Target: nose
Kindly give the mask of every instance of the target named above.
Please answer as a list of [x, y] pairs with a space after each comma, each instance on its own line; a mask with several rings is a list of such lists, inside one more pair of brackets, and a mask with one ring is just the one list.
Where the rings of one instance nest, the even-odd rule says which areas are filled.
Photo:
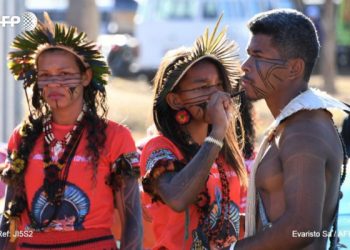
[[251, 57], [247, 57], [244, 62], [243, 62], [241, 66], [242, 70], [246, 73], [250, 71], [250, 67]]

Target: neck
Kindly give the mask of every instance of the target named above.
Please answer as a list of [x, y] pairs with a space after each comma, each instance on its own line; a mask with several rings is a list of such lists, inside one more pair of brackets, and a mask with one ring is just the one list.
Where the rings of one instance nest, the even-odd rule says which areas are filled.
[[71, 125], [75, 123], [79, 115], [83, 109], [83, 103], [79, 104], [81, 105], [75, 105], [74, 107], [66, 108], [67, 109], [60, 108], [56, 109], [52, 109], [52, 116], [53, 122], [54, 122], [61, 125]]
[[208, 133], [208, 124], [206, 123], [194, 121], [191, 122], [191, 123], [186, 126], [186, 128], [189, 133], [194, 141], [200, 145], [202, 144], [204, 140]]
[[[279, 115], [282, 109], [293, 99], [301, 93], [307, 90], [308, 86], [305, 84], [301, 85], [299, 85], [300, 87], [292, 89], [292, 87], [286, 87], [289, 88], [288, 91], [284, 90], [284, 91], [279, 90], [277, 94], [275, 93], [267, 98], [265, 98], [266, 103], [270, 111], [274, 117], [275, 118]], [[293, 86], [292, 82], [289, 86]]]

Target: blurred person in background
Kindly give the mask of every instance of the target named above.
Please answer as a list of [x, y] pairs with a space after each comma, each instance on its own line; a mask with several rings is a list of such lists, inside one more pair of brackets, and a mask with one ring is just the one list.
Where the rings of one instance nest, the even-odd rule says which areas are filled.
[[[242, 66], [244, 73], [242, 85], [248, 98], [253, 101], [264, 99], [276, 121], [267, 129], [267, 134], [262, 143], [251, 171], [247, 198], [246, 225], [246, 238], [225, 249], [325, 249], [328, 235], [332, 234], [331, 241], [331, 249], [335, 249], [338, 243], [337, 232], [337, 216], [340, 197], [340, 187], [345, 178], [346, 154], [328, 108], [349, 109], [346, 105], [323, 92], [308, 87], [309, 79], [319, 52], [319, 43], [315, 27], [311, 20], [296, 10], [280, 9], [261, 13], [251, 19], [248, 24], [252, 36], [247, 49], [248, 57]], [[333, 224], [333, 231], [330, 233]]]
[[236, 123], [240, 121], [239, 102], [231, 96], [239, 90], [238, 82], [241, 74], [237, 46], [234, 42], [226, 39], [226, 29], [217, 34], [218, 22], [212, 34], [208, 34], [208, 30], [198, 39], [191, 49], [182, 47], [166, 52], [155, 78], [155, 92], [153, 110], [154, 123], [159, 133], [147, 142], [142, 149], [140, 165], [143, 178], [142, 184], [145, 194], [154, 203], [147, 209], [152, 218], [152, 225], [155, 238], [153, 249], [214, 249], [228, 246], [240, 237], [240, 214], [243, 210], [242, 199], [246, 192], [246, 173], [241, 152], [241, 140], [236, 135]]
[[[121, 249], [141, 249], [142, 237], [141, 213], [137, 178], [139, 171], [139, 160], [134, 141], [128, 129], [123, 126], [106, 119], [107, 112], [105, 87], [109, 71], [105, 62], [93, 43], [87, 40], [85, 33], [78, 33], [75, 27], [67, 27], [62, 24], [54, 24], [45, 12], [45, 23], [39, 22], [35, 29], [21, 34], [14, 39], [13, 46], [16, 50], [9, 54], [9, 67], [17, 80], [23, 80], [29, 108], [29, 115], [14, 131], [9, 140], [7, 162], [1, 166], [1, 179], [8, 184], [7, 190], [5, 210], [1, 225], [2, 232], [10, 232], [9, 237], [1, 237], [1, 249], [13, 248], [20, 249], [117, 249], [116, 242], [111, 232], [114, 204], [118, 207], [122, 229]], [[27, 91], [30, 87], [33, 95], [28, 98]]]

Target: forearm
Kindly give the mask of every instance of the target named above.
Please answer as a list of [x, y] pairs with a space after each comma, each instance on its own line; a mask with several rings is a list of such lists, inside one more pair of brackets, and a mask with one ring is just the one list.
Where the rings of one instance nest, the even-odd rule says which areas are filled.
[[[2, 233], [5, 233], [9, 231], [9, 226], [8, 221], [3, 215], [1, 221], [0, 229]], [[6, 247], [9, 241], [9, 237], [0, 237], [0, 249], [7, 249]]]
[[[4, 207], [2, 208], [3, 214], [1, 218], [1, 220], [0, 229], [2, 233], [5, 233], [9, 231], [9, 225], [8, 220], [4, 215], [4, 213], [8, 206], [8, 204], [13, 195], [13, 191], [11, 187], [7, 186], [6, 191], [6, 196], [4, 204]], [[9, 242], [9, 237], [0, 237], [0, 249], [7, 249], [7, 246]]]
[[125, 227], [123, 231], [121, 242], [121, 249], [126, 249], [137, 250], [142, 249], [143, 233], [142, 218], [140, 201], [139, 190], [137, 179], [132, 177], [128, 177], [126, 181], [126, 186], [124, 189], [125, 211]]
[[238, 241], [234, 249], [237, 250], [265, 250], [286, 249], [284, 250], [293, 249], [300, 249], [312, 243], [314, 238], [298, 237], [292, 232], [306, 232], [318, 229], [311, 229], [308, 225], [307, 227], [308, 222], [303, 222], [295, 218], [290, 220], [291, 216], [286, 215], [274, 222], [272, 227], [264, 231], [257, 232], [257, 234], [251, 237]]
[[163, 200], [174, 209], [178, 211], [182, 211], [190, 204], [194, 202], [198, 194], [202, 191], [209, 174], [212, 166], [219, 153], [220, 149], [218, 145], [212, 143], [204, 142], [200, 149], [194, 157], [181, 171], [170, 177], [165, 176], [164, 178], [160, 177], [158, 184], [158, 192]]

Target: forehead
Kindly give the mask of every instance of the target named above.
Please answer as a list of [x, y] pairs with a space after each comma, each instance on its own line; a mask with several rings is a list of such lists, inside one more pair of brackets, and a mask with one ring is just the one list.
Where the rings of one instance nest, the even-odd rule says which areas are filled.
[[60, 68], [79, 68], [76, 58], [74, 55], [66, 51], [60, 50], [49, 50], [42, 52], [38, 58], [37, 65], [38, 70], [42, 70], [59, 67]]
[[248, 53], [252, 54], [259, 53], [272, 55], [277, 56], [279, 56], [279, 53], [272, 41], [272, 37], [268, 35], [261, 34], [257, 34], [252, 36], [249, 44], [247, 49]]

